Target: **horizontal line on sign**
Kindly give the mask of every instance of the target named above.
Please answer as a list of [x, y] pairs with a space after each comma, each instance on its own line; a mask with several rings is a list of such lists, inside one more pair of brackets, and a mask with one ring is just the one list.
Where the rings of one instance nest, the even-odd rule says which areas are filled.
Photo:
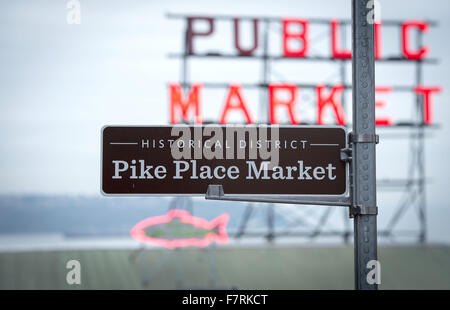
[[310, 144], [310, 146], [339, 146], [339, 144]]
[[111, 145], [138, 145], [138, 143], [136, 142], [110, 142]]

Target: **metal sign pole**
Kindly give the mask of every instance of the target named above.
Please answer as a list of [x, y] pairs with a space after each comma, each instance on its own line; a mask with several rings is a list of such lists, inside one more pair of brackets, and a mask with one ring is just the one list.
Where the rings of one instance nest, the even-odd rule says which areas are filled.
[[367, 18], [373, 7], [367, 5], [371, 0], [352, 0], [352, 50], [353, 54], [352, 61], [353, 94], [353, 132], [351, 136], [353, 155], [352, 165], [353, 177], [353, 204], [351, 208], [351, 215], [354, 219], [355, 288], [363, 290], [377, 290], [377, 284], [370, 284], [367, 279], [368, 274], [372, 269], [366, 265], [373, 260], [377, 260], [377, 227], [376, 222], [377, 218], [376, 197], [376, 162], [375, 147], [378, 139], [375, 133], [375, 78], [374, 73], [375, 69], [374, 62], [374, 24], [369, 22]]

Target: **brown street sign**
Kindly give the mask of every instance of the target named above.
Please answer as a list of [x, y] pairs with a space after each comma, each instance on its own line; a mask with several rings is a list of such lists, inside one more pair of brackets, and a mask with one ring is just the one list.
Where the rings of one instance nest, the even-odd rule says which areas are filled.
[[105, 126], [102, 131], [101, 189], [103, 194], [159, 195], [205, 195], [208, 185], [222, 185], [226, 194], [287, 195], [342, 195], [346, 193], [347, 176], [346, 165], [340, 158], [340, 150], [346, 147], [346, 130], [341, 127], [315, 126], [266, 126], [176, 125], [172, 126]]

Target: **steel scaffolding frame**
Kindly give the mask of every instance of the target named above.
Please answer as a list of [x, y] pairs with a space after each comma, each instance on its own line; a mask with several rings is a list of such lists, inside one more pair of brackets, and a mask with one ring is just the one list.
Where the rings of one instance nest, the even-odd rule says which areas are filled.
[[[346, 99], [346, 92], [352, 90], [352, 85], [348, 83], [346, 69], [352, 59], [338, 59], [320, 56], [309, 56], [305, 58], [286, 58], [280, 55], [269, 55], [269, 48], [271, 26], [281, 23], [282, 17], [210, 15], [206, 16], [195, 16], [180, 14], [167, 14], [168, 19], [181, 19], [185, 21], [184, 51], [180, 53], [169, 53], [168, 57], [174, 59], [181, 59], [180, 84], [185, 93], [192, 84], [189, 78], [189, 60], [193, 58], [226, 59], [232, 59], [243, 61], [250, 59], [259, 59], [262, 66], [262, 74], [259, 83], [240, 83], [243, 88], [255, 88], [259, 90], [259, 116], [261, 123], [268, 123], [268, 94], [267, 87], [272, 81], [271, 77], [272, 63], [279, 60], [321, 62], [333, 63], [337, 65], [339, 70], [339, 84], [345, 85], [341, 98], [341, 103], [346, 113], [349, 106]], [[409, 167], [408, 174], [403, 178], [377, 180], [377, 187], [382, 191], [392, 191], [403, 194], [386, 226], [378, 229], [378, 236], [392, 240], [399, 236], [414, 237], [420, 243], [425, 243], [427, 235], [426, 210], [426, 189], [425, 142], [429, 129], [438, 128], [438, 125], [426, 125], [423, 118], [423, 98], [418, 93], [415, 97], [414, 118], [411, 122], [398, 122], [388, 127], [376, 127], [382, 140], [387, 138], [398, 139], [407, 138], [409, 145]], [[188, 53], [188, 21], [189, 17], [205, 17], [221, 20], [231, 21], [236, 18], [243, 21], [259, 20], [263, 33], [262, 55], [255, 55], [245, 56], [237, 54], [205, 53]], [[254, 203], [248, 203], [238, 230], [229, 234], [233, 237], [239, 238], [243, 236], [263, 236], [270, 242], [279, 237], [291, 236], [296, 237], [305, 237], [313, 239], [327, 236], [340, 236], [345, 243], [350, 242], [353, 234], [347, 210], [343, 211], [344, 229], [323, 230], [333, 211], [331, 207], [325, 209], [321, 212], [311, 212], [313, 207], [296, 207], [299, 211], [293, 210], [287, 211], [288, 207], [270, 204], [264, 206], [267, 210], [267, 233], [247, 231], [247, 225], [253, 213], [255, 206], [261, 207]], [[296, 212], [295, 222], [305, 222], [306, 213], [312, 213], [315, 220], [310, 230], [302, 232], [289, 230], [276, 231], [274, 225], [276, 212]], [[414, 93], [414, 86], [423, 84], [423, 66], [429, 64], [438, 64], [438, 59], [410, 60], [401, 56], [379, 58], [376, 62], [405, 62], [415, 64], [415, 85], [409, 86], [399, 85], [392, 86], [392, 91]], [[419, 225], [418, 229], [406, 230], [396, 229], [397, 224], [409, 209], [415, 209]], [[345, 27], [351, 27], [351, 19], [338, 21], [341, 27], [341, 46], [347, 46], [348, 41]], [[226, 89], [230, 83], [204, 82], [203, 88]], [[329, 25], [330, 19], [308, 18], [309, 24]], [[383, 27], [400, 27], [402, 20], [383, 20]], [[314, 89], [316, 84], [288, 82], [306, 89]], [[423, 34], [418, 31], [416, 40], [419, 47], [423, 43]], [[407, 135], [388, 132], [400, 128], [408, 130]], [[429, 19], [425, 21], [432, 27], [436, 27], [438, 23]], [[331, 84], [323, 83], [328, 88]], [[316, 124], [303, 122], [306, 125]], [[351, 124], [347, 124], [347, 128], [351, 128]], [[170, 208], [178, 207], [172, 204]], [[174, 203], [179, 200], [175, 198]]]

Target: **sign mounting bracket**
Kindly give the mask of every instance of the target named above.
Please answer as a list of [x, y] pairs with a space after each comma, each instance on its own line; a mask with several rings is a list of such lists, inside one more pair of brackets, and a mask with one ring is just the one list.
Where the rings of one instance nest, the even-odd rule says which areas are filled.
[[349, 142], [354, 144], [355, 143], [374, 143], [378, 144], [379, 142], [379, 135], [361, 134], [356, 135], [351, 132], [349, 134]]
[[328, 197], [326, 196], [308, 195], [302, 196], [280, 195], [277, 196], [273, 195], [268, 196], [260, 195], [251, 195], [225, 194], [222, 185], [209, 185], [204, 199], [213, 200], [240, 201], [251, 202], [279, 203], [294, 204], [313, 205], [336, 206], [350, 207], [352, 204], [351, 196], [332, 196]]
[[350, 218], [354, 218], [355, 215], [377, 215], [378, 213], [378, 207], [374, 206], [366, 206], [357, 205], [353, 206], [350, 206]]

